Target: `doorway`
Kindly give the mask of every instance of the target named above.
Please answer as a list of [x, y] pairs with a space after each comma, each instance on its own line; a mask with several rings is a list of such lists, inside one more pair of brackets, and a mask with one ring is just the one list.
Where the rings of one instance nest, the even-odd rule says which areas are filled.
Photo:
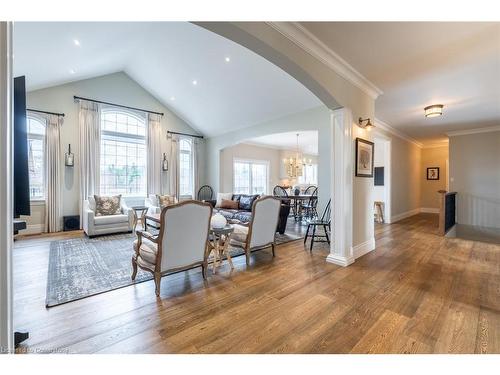
[[374, 148], [374, 175], [373, 184], [374, 182], [373, 196], [374, 218], [375, 224], [386, 224], [391, 223], [391, 139], [381, 134], [377, 133], [374, 138], [375, 147]]

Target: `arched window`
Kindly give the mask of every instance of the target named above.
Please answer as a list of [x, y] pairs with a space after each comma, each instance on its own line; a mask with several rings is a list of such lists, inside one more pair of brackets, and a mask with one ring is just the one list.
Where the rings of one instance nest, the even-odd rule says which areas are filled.
[[42, 119], [32, 116], [27, 116], [27, 127], [28, 149], [29, 182], [30, 192], [30, 200], [45, 200], [45, 159], [44, 155], [45, 139], [45, 125]]
[[179, 164], [180, 168], [179, 173], [180, 182], [179, 187], [179, 193], [181, 197], [193, 197], [193, 149], [192, 140], [184, 138], [181, 138], [179, 142]]
[[104, 195], [115, 195], [119, 194], [131, 196], [146, 196], [147, 172], [146, 137], [146, 128], [145, 119], [136, 113], [114, 108], [106, 108], [102, 109], [101, 124], [100, 193]]

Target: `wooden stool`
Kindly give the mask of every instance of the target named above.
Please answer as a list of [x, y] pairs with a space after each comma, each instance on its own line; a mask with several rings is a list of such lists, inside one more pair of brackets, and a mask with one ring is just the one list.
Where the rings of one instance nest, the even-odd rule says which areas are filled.
[[384, 202], [379, 201], [375, 201], [374, 203], [375, 213], [375, 220], [379, 223], [384, 223], [384, 209], [383, 211]]

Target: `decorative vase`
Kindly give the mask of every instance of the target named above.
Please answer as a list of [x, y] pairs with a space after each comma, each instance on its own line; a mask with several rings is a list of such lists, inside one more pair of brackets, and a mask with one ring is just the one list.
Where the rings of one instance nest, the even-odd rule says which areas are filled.
[[227, 225], [227, 221], [225, 217], [221, 214], [219, 213], [214, 214], [211, 219], [211, 224], [212, 228], [216, 229], [220, 229], [225, 227]]

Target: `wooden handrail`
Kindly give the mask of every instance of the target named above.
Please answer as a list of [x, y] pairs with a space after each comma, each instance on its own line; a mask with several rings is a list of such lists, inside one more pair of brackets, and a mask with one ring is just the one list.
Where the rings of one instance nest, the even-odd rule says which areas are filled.
[[437, 192], [441, 195], [440, 200], [439, 223], [439, 233], [444, 236], [455, 224], [456, 206], [456, 196], [457, 192], [448, 192], [445, 190], [440, 190]]

